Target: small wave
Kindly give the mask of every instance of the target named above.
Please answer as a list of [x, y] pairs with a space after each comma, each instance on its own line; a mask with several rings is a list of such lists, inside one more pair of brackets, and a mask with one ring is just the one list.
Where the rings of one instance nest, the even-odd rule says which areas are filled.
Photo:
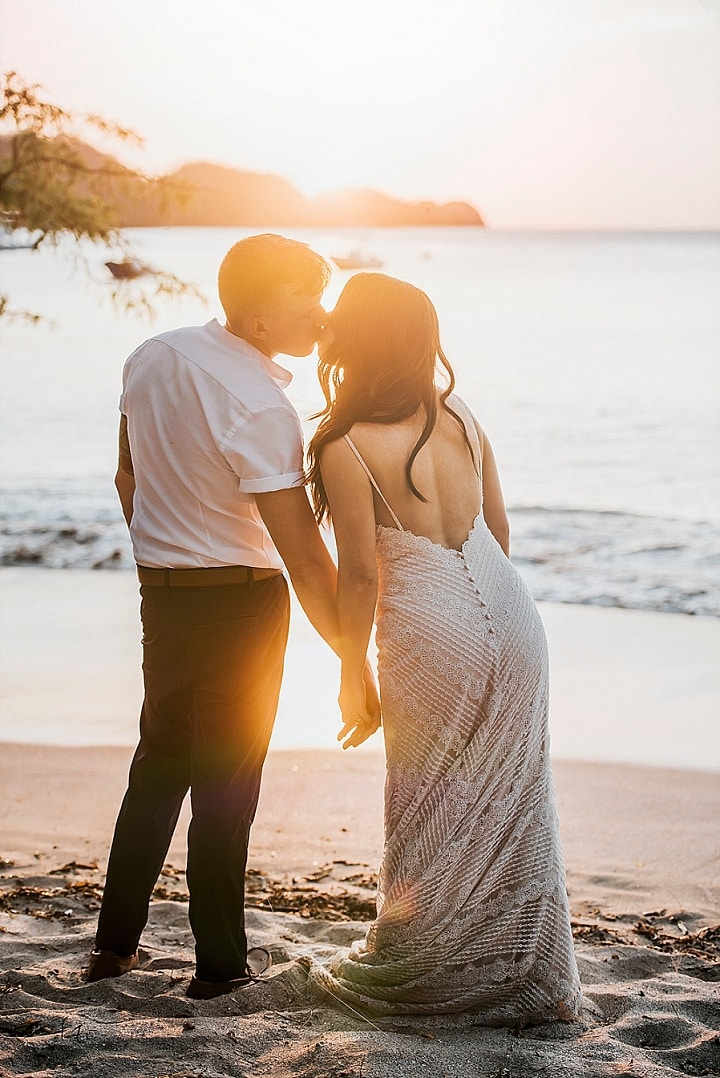
[[4, 527], [0, 533], [0, 564], [4, 566], [31, 566], [57, 569], [90, 568], [96, 569], [105, 568], [129, 569], [134, 566], [129, 538], [123, 533], [124, 529], [119, 524], [116, 528], [63, 528], [57, 529], [37, 527], [19, 531], [11, 527]]
[[59, 485], [10, 489], [2, 492], [3, 515], [0, 527], [0, 564], [7, 566], [38, 566], [50, 568], [131, 568], [133, 564], [131, 544], [114, 490], [109, 483], [69, 482]]
[[629, 514], [614, 510], [550, 509], [525, 508], [511, 511], [513, 557], [536, 599], [720, 617], [720, 576], [716, 554], [720, 546], [720, 527], [709, 523]]
[[684, 516], [673, 516], [631, 512], [621, 509], [552, 505], [515, 505], [508, 508], [508, 512], [515, 520], [527, 516], [562, 518], [596, 518], [622, 521], [630, 525], [651, 522], [674, 527], [719, 527], [718, 521], [704, 519], [689, 519]]
[[[524, 507], [510, 510], [513, 560], [538, 600], [720, 617], [720, 528], [714, 524], [635, 515], [612, 510], [561, 509]], [[85, 489], [18, 490], [4, 494], [4, 519], [0, 533], [0, 565], [27, 566], [60, 569], [132, 569], [134, 564], [128, 533], [112, 491], [105, 484], [94, 491]]]

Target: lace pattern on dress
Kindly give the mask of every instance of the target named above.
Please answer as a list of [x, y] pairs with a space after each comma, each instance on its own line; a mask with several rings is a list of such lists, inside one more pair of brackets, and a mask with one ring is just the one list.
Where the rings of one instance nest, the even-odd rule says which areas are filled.
[[379, 591], [376, 638], [387, 760], [385, 796], [385, 845], [379, 877], [377, 914], [364, 939], [323, 966], [310, 963], [311, 980], [355, 1008], [375, 1016], [463, 1014], [465, 1021], [508, 1026], [577, 1016], [581, 1004], [548, 750], [548, 656], [544, 629], [526, 586], [479, 516], [461, 550], [450, 550], [407, 531], [377, 527]]

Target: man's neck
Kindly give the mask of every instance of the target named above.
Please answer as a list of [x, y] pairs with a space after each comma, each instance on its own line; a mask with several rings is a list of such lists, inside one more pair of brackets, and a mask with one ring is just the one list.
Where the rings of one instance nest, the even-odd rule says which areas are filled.
[[233, 329], [226, 320], [223, 328], [228, 332], [249, 344], [267, 358], [272, 360], [279, 353], [267, 349], [263, 342], [252, 339]]

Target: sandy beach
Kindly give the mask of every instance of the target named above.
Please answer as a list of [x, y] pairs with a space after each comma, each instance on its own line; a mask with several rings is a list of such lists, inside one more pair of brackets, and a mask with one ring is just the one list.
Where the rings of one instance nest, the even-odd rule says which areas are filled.
[[300, 960], [306, 953], [321, 957], [363, 935], [363, 924], [372, 916], [374, 877], [381, 847], [382, 755], [321, 751], [277, 751], [269, 757], [252, 844], [248, 880], [248, 923], [251, 942], [271, 947], [275, 963], [261, 984], [211, 1002], [192, 1002], [183, 993], [194, 965], [184, 883], [185, 817], [179, 827], [153, 901], [138, 970], [118, 980], [86, 984], [81, 977], [93, 934], [109, 838], [129, 761], [127, 749], [3, 745], [0, 777], [4, 793], [0, 961], [0, 1065], [6, 1074], [158, 1076], [190, 1078], [250, 1075], [385, 1078], [400, 1075], [565, 1076], [686, 1074], [711, 1075], [720, 1072], [720, 1041], [717, 820], [720, 816], [720, 782], [715, 774], [560, 761], [555, 767], [574, 929], [585, 999], [582, 1021], [511, 1032], [400, 1019], [373, 1023], [309, 992]]
[[[92, 942], [110, 837], [132, 752], [130, 745], [29, 744], [4, 733], [36, 715], [72, 717], [73, 681], [77, 708], [100, 715], [137, 690], [103, 654], [102, 628], [118, 618], [110, 591], [123, 588], [118, 575], [106, 587], [75, 574], [54, 574], [49, 609], [63, 611], [65, 650], [48, 629], [29, 655], [20, 601], [49, 577], [31, 573], [17, 590], [5, 588], [3, 643], [16, 636], [2, 659], [12, 694], [3, 696], [3, 742], [0, 746], [1, 827], [0, 902], [0, 1074], [139, 1078], [235, 1078], [241, 1076], [340, 1078], [593, 1076], [716, 1075], [720, 1073], [720, 840], [720, 776], [716, 771], [556, 758], [554, 766], [584, 1004], [581, 1021], [512, 1031], [404, 1018], [371, 1022], [308, 989], [301, 958], [325, 956], [361, 937], [374, 909], [374, 884], [382, 843], [383, 758], [379, 742], [358, 752], [275, 747], [269, 756], [251, 847], [248, 880], [249, 939], [272, 949], [275, 964], [258, 985], [210, 1002], [192, 1002], [183, 994], [194, 965], [184, 876], [186, 808], [153, 899], [138, 970], [117, 980], [86, 984], [82, 974]], [[716, 684], [709, 663], [718, 628], [707, 619], [663, 620], [668, 616], [551, 607], [544, 613], [560, 678], [558, 706], [594, 721], [603, 699], [619, 701], [612, 736], [647, 737], [676, 707], [677, 722], [707, 705]], [[69, 640], [83, 643], [86, 665], [61, 663]], [[622, 626], [618, 657], [593, 648]], [[583, 670], [591, 672], [606, 696], [587, 699]], [[118, 655], [132, 663], [134, 644], [121, 627]], [[33, 683], [32, 668], [47, 659], [46, 677]], [[57, 706], [53, 705], [51, 677], [58, 685]], [[675, 639], [673, 671], [666, 669]]]

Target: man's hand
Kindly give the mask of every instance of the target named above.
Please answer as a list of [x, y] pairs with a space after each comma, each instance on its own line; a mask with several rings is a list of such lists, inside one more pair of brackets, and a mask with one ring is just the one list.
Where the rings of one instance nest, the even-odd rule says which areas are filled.
[[372, 669], [368, 660], [366, 660], [363, 675], [363, 682], [365, 687], [366, 701], [366, 707], [370, 716], [376, 723], [375, 730], [381, 725], [381, 704], [378, 690]]

